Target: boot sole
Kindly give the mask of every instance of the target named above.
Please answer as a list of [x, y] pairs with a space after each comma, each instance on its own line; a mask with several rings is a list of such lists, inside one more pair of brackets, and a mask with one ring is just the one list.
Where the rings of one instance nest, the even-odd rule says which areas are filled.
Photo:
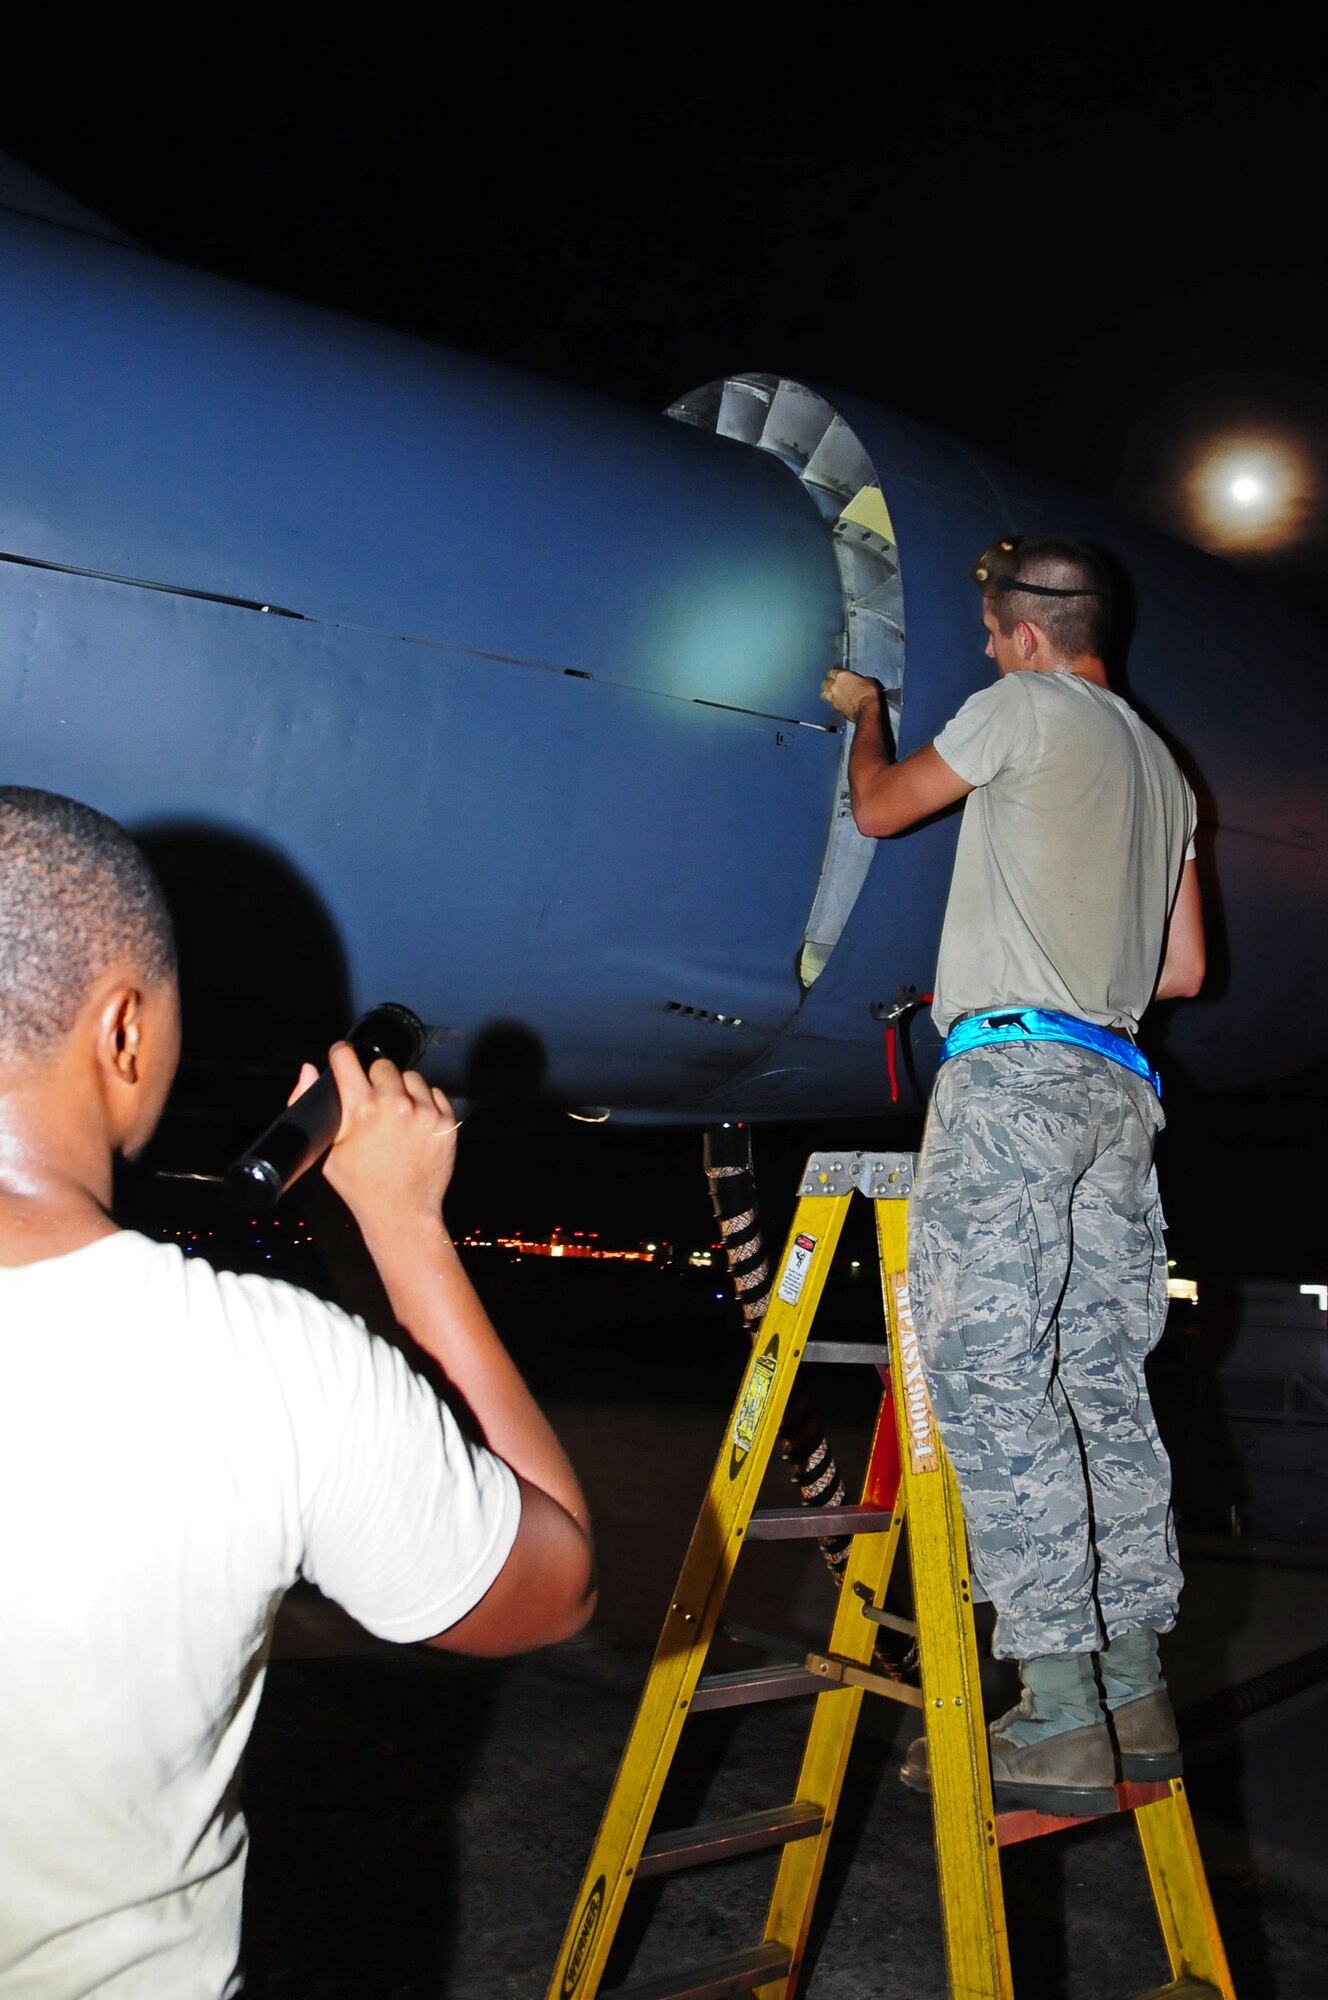
[[1061, 1817], [1097, 1816], [1118, 1811], [1118, 1802], [1114, 1787], [1075, 1787], [1062, 1785], [997, 1781], [993, 1787], [994, 1804], [998, 1810], [1032, 1810]]
[[1180, 1751], [1121, 1754], [1119, 1760], [1122, 1779], [1128, 1782], [1159, 1782], [1181, 1777], [1183, 1773], [1183, 1762]]
[[[1048, 1785], [996, 1783], [992, 1793], [997, 1810], [1033, 1810], [1064, 1817], [1097, 1816], [1118, 1811], [1118, 1802], [1114, 1787], [1069, 1787]], [[903, 1767], [899, 1774], [901, 1783], [916, 1794], [928, 1795], [931, 1789], [929, 1773]]]

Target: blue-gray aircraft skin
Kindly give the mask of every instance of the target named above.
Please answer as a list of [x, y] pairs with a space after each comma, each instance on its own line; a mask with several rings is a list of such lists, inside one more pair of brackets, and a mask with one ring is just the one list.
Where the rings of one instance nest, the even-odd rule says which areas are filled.
[[[269, 858], [320, 907], [339, 945], [352, 1009], [394, 996], [446, 1027], [430, 1060], [455, 1083], [475, 1036], [496, 1022], [520, 1023], [540, 1042], [556, 1097], [638, 1116], [807, 1118], [879, 1108], [885, 1096], [881, 1029], [872, 1006], [931, 983], [957, 816], [860, 848], [845, 816], [838, 721], [818, 696], [827, 665], [849, 658], [891, 686], [903, 753], [927, 741], [990, 672], [970, 569], [982, 548], [1008, 531], [1076, 531], [1112, 550], [1134, 587], [1128, 690], [1181, 750], [1201, 800], [1200, 845], [1215, 953], [1208, 993], [1156, 1023], [1149, 1044], [1198, 1083], [1225, 1084], [1292, 1071], [1328, 1050], [1324, 773], [1328, 710], [1321, 633], [1223, 566], [884, 409], [756, 375], [708, 387], [657, 417], [166, 263], [93, 227], [0, 211], [0, 724], [4, 779], [76, 794], [158, 840], [182, 833]], [[924, 1088], [938, 1041], [924, 1017], [912, 1035]]]

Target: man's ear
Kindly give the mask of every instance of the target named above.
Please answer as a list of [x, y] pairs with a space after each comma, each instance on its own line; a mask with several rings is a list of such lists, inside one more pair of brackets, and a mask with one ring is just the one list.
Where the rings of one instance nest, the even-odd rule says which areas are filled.
[[138, 1083], [142, 1035], [142, 992], [135, 985], [117, 984], [101, 997], [95, 1018], [97, 1060], [109, 1080], [131, 1086]]
[[1031, 660], [1037, 652], [1040, 641], [1040, 632], [1027, 620], [1019, 620], [1015, 627], [1015, 635], [1021, 655], [1026, 660]]

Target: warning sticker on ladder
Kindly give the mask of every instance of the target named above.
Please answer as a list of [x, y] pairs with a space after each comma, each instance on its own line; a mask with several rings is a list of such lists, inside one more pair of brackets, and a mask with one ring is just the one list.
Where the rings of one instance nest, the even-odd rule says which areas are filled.
[[774, 1337], [765, 1351], [753, 1357], [734, 1422], [731, 1438], [733, 1449], [730, 1476], [735, 1472], [742, 1459], [751, 1449], [776, 1370], [778, 1355], [778, 1338]]
[[816, 1246], [816, 1238], [801, 1232], [795, 1237], [777, 1287], [777, 1297], [792, 1305], [797, 1303], [811, 1263], [812, 1256]]

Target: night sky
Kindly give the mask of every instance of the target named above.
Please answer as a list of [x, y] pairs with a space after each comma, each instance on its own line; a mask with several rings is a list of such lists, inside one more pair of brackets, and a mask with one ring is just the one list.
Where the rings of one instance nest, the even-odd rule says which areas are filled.
[[[143, 49], [83, 27], [57, 61], [7, 65], [1, 143], [157, 251], [657, 409], [683, 390], [735, 369], [772, 370], [871, 396], [1060, 478], [1159, 526], [1215, 542], [1191, 509], [1193, 476], [1226, 440], [1272, 453], [1289, 481], [1276, 531], [1228, 530], [1224, 553], [1280, 590], [1328, 607], [1328, 235], [1322, 222], [1327, 62], [1322, 29], [1227, 38], [1129, 24], [1050, 37], [1012, 11], [902, 25], [895, 10], [836, 12], [832, 31], [777, 29], [759, 14], [553, 14], [543, 29], [495, 9], [489, 25], [404, 34], [388, 16], [378, 43], [362, 17], [344, 54], [285, 28], [221, 49]], [[1191, 1118], [1204, 1147], [1277, 1148], [1299, 1216], [1288, 1258], [1309, 1256], [1326, 1188], [1317, 1143], [1328, 1093], [1324, 1076]], [[1192, 1203], [1172, 1200], [1199, 1245], [1214, 1183], [1211, 1167]]]
[[962, 32], [949, 12], [933, 31], [861, 9], [826, 33], [770, 28], [758, 14], [554, 16], [542, 31], [495, 9], [492, 26], [366, 45], [363, 21], [345, 54], [315, 49], [289, 29], [162, 67], [94, 29], [54, 74], [10, 67], [4, 116], [8, 146], [161, 252], [653, 406], [735, 367], [776, 370], [877, 397], [1178, 530], [1185, 472], [1210, 441], [1257, 430], [1300, 443], [1306, 460], [1294, 534], [1275, 556], [1245, 557], [1285, 587], [1328, 603], [1328, 530], [1319, 494], [1328, 482], [1328, 240], [1321, 222], [1326, 63], [1322, 30], [1225, 40], [1128, 25], [1049, 38], [1011, 14]]

